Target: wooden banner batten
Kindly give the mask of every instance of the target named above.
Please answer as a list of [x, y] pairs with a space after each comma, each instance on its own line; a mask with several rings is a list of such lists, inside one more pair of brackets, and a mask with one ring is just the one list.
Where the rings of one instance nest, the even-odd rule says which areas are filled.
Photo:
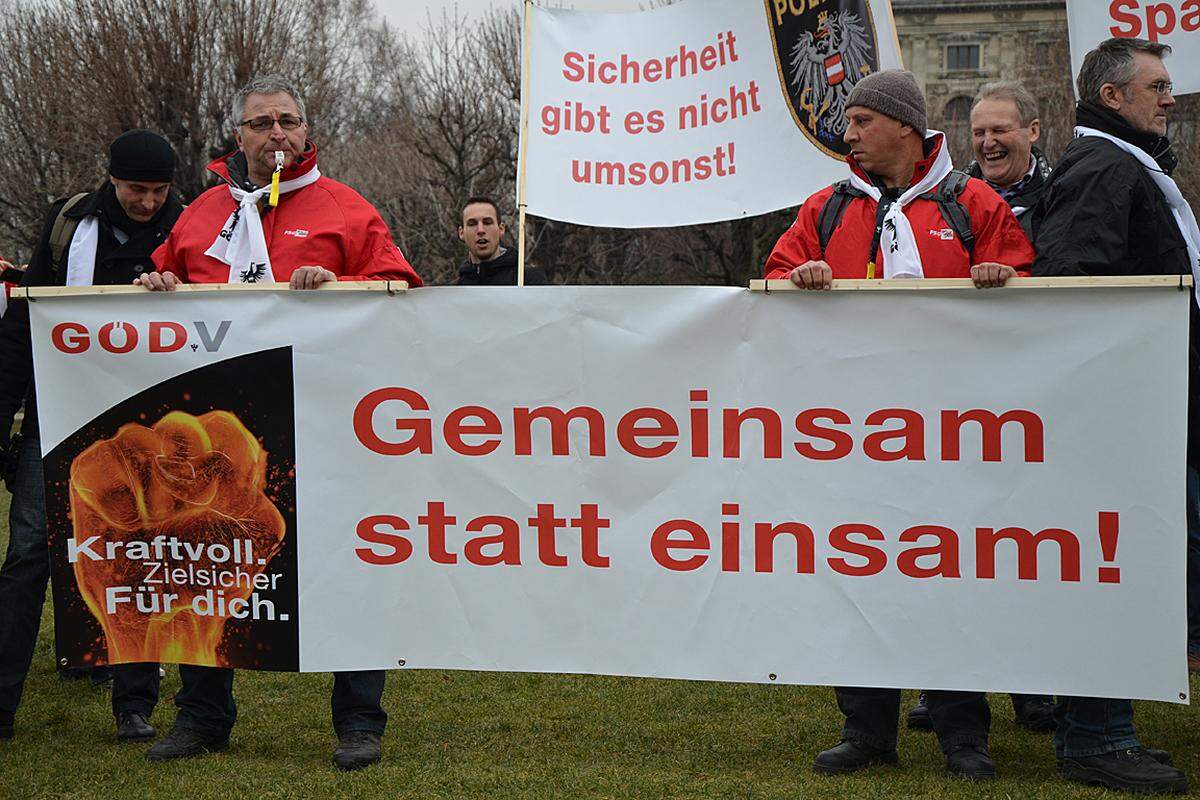
[[[118, 294], [160, 294], [135, 285], [100, 285], [96, 286], [46, 286], [16, 287], [11, 290], [10, 300], [35, 300], [43, 298], [73, 296], [88, 296]], [[384, 281], [348, 281], [328, 282], [317, 287], [317, 291], [364, 292], [383, 292], [394, 294], [409, 291], [408, 281]], [[203, 284], [180, 284], [173, 291], [190, 293], [205, 292], [277, 292], [290, 291], [288, 283], [250, 284], [207, 283]]]

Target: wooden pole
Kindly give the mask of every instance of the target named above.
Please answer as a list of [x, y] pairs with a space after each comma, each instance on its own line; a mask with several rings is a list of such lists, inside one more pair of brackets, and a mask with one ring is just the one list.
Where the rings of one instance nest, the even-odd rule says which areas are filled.
[[[1189, 290], [1193, 285], [1193, 279], [1191, 275], [1100, 276], [1063, 277], [1017, 277], [1009, 279], [1004, 288], [1039, 289], [1074, 288], [1086, 287], [1101, 288], [1172, 287]], [[832, 289], [836, 291], [881, 290], [915, 291], [974, 288], [970, 278], [951, 278], [931, 279], [889, 279], [885, 280], [837, 279], [832, 282]], [[751, 280], [748, 287], [752, 291], [768, 292], [783, 291], [806, 291], [786, 279], [774, 280]]]
[[525, 286], [526, 215], [526, 172], [529, 108], [529, 98], [530, 24], [532, 0], [525, 0], [522, 37], [522, 71], [519, 167], [517, 194], [518, 216], [518, 253], [517, 286]]
[[[11, 290], [10, 300], [35, 300], [49, 297], [141, 294], [148, 296], [162, 294], [157, 292], [152, 292], [139, 285], [116, 285], [76, 286], [44, 286], [16, 287]], [[180, 293], [205, 293], [284, 292], [291, 291], [287, 283], [241, 284], [216, 283], [178, 285], [174, 291]], [[406, 292], [410, 286], [406, 280], [381, 281], [331, 281], [316, 287], [319, 292], [384, 292], [391, 294]]]

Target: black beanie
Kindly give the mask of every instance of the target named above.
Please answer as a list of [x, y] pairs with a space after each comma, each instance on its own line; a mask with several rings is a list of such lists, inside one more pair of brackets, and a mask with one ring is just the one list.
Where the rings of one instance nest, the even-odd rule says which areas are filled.
[[158, 182], [170, 182], [174, 179], [175, 155], [168, 141], [162, 135], [143, 129], [134, 129], [126, 132], [114, 139], [109, 148], [109, 173], [112, 177], [123, 180]]

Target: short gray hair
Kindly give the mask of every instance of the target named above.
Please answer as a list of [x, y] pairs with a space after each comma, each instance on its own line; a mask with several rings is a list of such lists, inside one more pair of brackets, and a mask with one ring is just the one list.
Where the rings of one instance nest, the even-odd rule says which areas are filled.
[[1020, 82], [1008, 80], [1002, 80], [987, 83], [980, 88], [973, 102], [972, 111], [982, 100], [1008, 100], [1014, 103], [1017, 109], [1022, 125], [1028, 127], [1038, 116], [1038, 109], [1036, 100], [1030, 92]]
[[1131, 82], [1136, 71], [1135, 54], [1140, 52], [1161, 58], [1171, 53], [1172, 48], [1167, 45], [1138, 38], [1117, 37], [1106, 40], [1085, 55], [1077, 81], [1078, 96], [1082, 101], [1099, 103], [1101, 90], [1105, 84], [1112, 84], [1119, 88], [1124, 88]]
[[230, 107], [231, 115], [231, 123], [236, 129], [242, 121], [246, 102], [249, 96], [256, 94], [267, 94], [286, 93], [295, 101], [301, 119], [307, 121], [306, 111], [304, 102], [295, 86], [283, 78], [275, 75], [261, 75], [253, 78], [235, 94]]

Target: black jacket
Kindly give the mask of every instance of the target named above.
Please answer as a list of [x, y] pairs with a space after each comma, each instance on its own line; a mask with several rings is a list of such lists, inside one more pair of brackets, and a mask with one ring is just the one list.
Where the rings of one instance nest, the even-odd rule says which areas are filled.
[[[1031, 225], [1034, 211], [1046, 190], [1051, 170], [1049, 163], [1042, 151], [1034, 146], [1031, 153], [1034, 160], [1034, 168], [1032, 173], [1020, 183], [1015, 191], [1007, 192], [997, 190], [1013, 210], [1026, 235], [1032, 241]], [[977, 161], [972, 161], [965, 170], [969, 176], [984, 180], [982, 170]]]
[[[1033, 219], [1034, 243], [1037, 254], [1032, 273], [1039, 276], [1192, 274], [1187, 247], [1166, 199], [1140, 161], [1108, 141], [1095, 136], [1073, 139], [1054, 171]], [[1105, 132], [1144, 149], [1169, 176], [1177, 163], [1167, 138], [1132, 130], [1117, 114], [1081, 101], [1077, 111], [1078, 124]], [[1188, 463], [1200, 466], [1200, 350], [1197, 346], [1200, 316], [1195, 302], [1190, 302], [1188, 444]]]
[[[464, 260], [459, 267], [458, 285], [516, 286], [517, 280], [517, 254], [514, 250], [508, 249], [489, 261], [476, 264], [471, 262], [469, 258]], [[549, 282], [541, 268], [525, 265], [525, 285], [547, 285]]]
[[[113, 234], [112, 211], [116, 200], [111, 184], [107, 183], [91, 193], [67, 212], [67, 217], [81, 220], [89, 216], [98, 217], [100, 230], [93, 281], [95, 285], [129, 284], [140, 274], [155, 269], [149, 255], [163, 242], [184, 208], [172, 192], [152, 223], [128, 231], [130, 238], [122, 245]], [[38, 431], [28, 306], [26, 301], [12, 301], [0, 324], [0, 439], [7, 440], [14, 416], [24, 402], [25, 416], [22, 428], [23, 435], [37, 437]], [[70, 253], [64, 250], [61, 268], [55, 269], [52, 262], [50, 236], [55, 220], [68, 199], [64, 197], [53, 204], [21, 285], [26, 286], [65, 285]]]
[[[1191, 274], [1186, 244], [1163, 194], [1136, 158], [1100, 137], [1083, 137], [1072, 140], [1053, 172], [1040, 205], [1033, 213], [1034, 244], [1037, 254], [1032, 273], [1045, 276], [1082, 275]], [[1167, 139], [1133, 131], [1115, 113], [1081, 102], [1077, 112], [1078, 124], [1101, 130], [1145, 149], [1169, 175], [1176, 162]]]

